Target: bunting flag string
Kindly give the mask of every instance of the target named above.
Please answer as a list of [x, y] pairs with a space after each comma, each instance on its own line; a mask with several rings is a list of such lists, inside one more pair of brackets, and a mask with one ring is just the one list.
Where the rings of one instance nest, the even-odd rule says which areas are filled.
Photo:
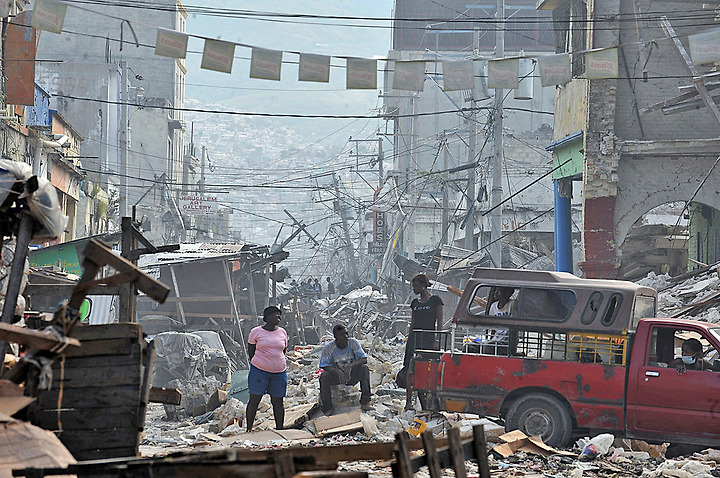
[[[581, 78], [595, 80], [619, 78], [618, 49], [622, 47], [656, 45], [659, 40], [671, 39], [667, 37], [661, 39], [623, 44], [609, 47], [554, 54], [487, 59], [474, 59], [452, 60], [442, 59], [380, 60], [388, 62], [391, 86], [396, 90], [423, 91], [426, 74], [426, 63], [438, 62], [442, 65], [443, 87], [444, 91], [473, 90], [475, 98], [489, 98], [488, 88], [517, 89], [519, 84], [519, 61], [522, 57], [536, 62], [542, 87], [563, 86], [573, 79], [571, 55], [584, 55], [585, 71]], [[142, 24], [149, 28], [157, 28], [155, 55], [185, 60], [188, 50], [188, 38], [193, 37], [204, 41], [201, 68], [226, 73], [232, 73], [235, 49], [238, 46], [251, 49], [250, 78], [280, 81], [284, 52], [245, 44], [214, 39], [203, 36]], [[299, 56], [298, 81], [329, 83], [332, 57], [346, 61], [346, 89], [377, 89], [378, 60], [332, 55], [333, 56], [288, 51]], [[100, 12], [60, 0], [36, 0], [30, 22], [33, 28], [61, 34], [68, 6], [127, 23], [132, 30], [130, 22], [126, 19]], [[720, 61], [720, 28], [715, 27], [706, 31], [688, 35], [692, 64], [701, 65]], [[0, 0], [0, 19], [12, 16], [15, 0]]]

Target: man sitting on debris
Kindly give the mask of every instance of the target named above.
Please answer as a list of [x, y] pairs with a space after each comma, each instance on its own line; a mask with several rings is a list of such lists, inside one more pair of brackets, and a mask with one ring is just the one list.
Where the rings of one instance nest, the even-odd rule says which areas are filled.
[[367, 365], [367, 357], [360, 344], [356, 339], [350, 338], [346, 326], [337, 323], [333, 328], [334, 341], [327, 344], [322, 350], [319, 364], [324, 370], [320, 377], [320, 395], [322, 411], [327, 415], [331, 415], [334, 411], [331, 394], [331, 386], [340, 384], [353, 385], [360, 383], [361, 393], [360, 401], [362, 411], [372, 410], [369, 369]]

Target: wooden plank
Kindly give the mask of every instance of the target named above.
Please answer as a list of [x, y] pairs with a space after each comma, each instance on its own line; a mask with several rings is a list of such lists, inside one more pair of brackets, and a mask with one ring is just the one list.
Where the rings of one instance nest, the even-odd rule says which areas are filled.
[[81, 343], [81, 347], [67, 352], [67, 357], [86, 357], [93, 356], [116, 355], [127, 355], [132, 353], [134, 349], [141, 350], [141, 346], [136, 340], [128, 339], [110, 339], [106, 340], [97, 340]]
[[411, 468], [411, 463], [408, 444], [409, 438], [408, 433], [404, 431], [396, 434], [396, 444], [397, 450], [396, 463], [396, 467], [393, 467], [393, 475], [397, 478], [413, 478], [413, 472]]
[[[86, 367], [88, 368], [66, 369], [62, 383], [65, 388], [86, 388], [90, 386], [106, 387], [132, 385], [137, 386], [141, 385], [140, 367], [124, 367], [120, 368], [104, 367]], [[53, 386], [59, 386], [61, 382], [59, 374], [54, 374], [53, 379]]]
[[[62, 345], [62, 341], [51, 335], [41, 331], [29, 329], [6, 323], [0, 323], [0, 339], [9, 342], [25, 345], [40, 350], [49, 351]], [[73, 348], [79, 348], [80, 342], [76, 339], [68, 336], [67, 341], [68, 347]]]
[[324, 416], [314, 419], [313, 421], [317, 434], [320, 436], [330, 431], [341, 427], [350, 426], [354, 426], [360, 423], [360, 429], [362, 426], [360, 419], [360, 410], [358, 409], [347, 413], [340, 414], [329, 416]]
[[[135, 386], [115, 386], [111, 387], [96, 387], [74, 388], [63, 390], [63, 395], [61, 407], [82, 408], [100, 408], [127, 405], [135, 406], [139, 402], [140, 396], [139, 388]], [[56, 408], [59, 393], [59, 389], [55, 388], [50, 390], [42, 391], [38, 397], [38, 405], [40, 409]]]
[[[107, 448], [92, 450], [85, 450], [73, 452], [73, 456], [78, 460], [86, 461], [87, 460], [93, 460], [134, 457], [138, 455], [138, 447], [118, 447], [116, 448]], [[114, 478], [120, 475], [114, 470], [109, 476]], [[102, 476], [95, 473], [84, 476], [91, 476], [95, 478]]]
[[39, 414], [39, 417], [37, 425], [46, 430], [54, 431], [59, 429], [66, 430], [100, 430], [122, 428], [132, 424], [132, 417], [136, 416], [138, 412], [138, 406], [120, 406], [112, 408], [87, 408], [61, 409], [59, 415], [57, 410], [49, 409], [42, 410]]
[[90, 240], [87, 245], [84, 251], [85, 259], [89, 259], [98, 264], [106, 264], [111, 266], [119, 272], [129, 272], [133, 273], [135, 278], [133, 282], [138, 289], [162, 304], [169, 293], [170, 289], [166, 286], [140, 270], [133, 264], [127, 260], [115, 254], [100, 243], [94, 240]]
[[487, 449], [487, 444], [483, 425], [480, 424], [473, 427], [473, 449], [478, 465], [479, 478], [490, 478], [490, 473]]
[[274, 462], [276, 478], [291, 478], [296, 474], [295, 466], [293, 460], [292, 452], [286, 449], [285, 452], [277, 454], [272, 462]]
[[180, 405], [182, 397], [182, 393], [178, 390], [173, 388], [151, 387], [149, 393], [149, 401], [153, 403], [159, 403], [175, 405]]
[[[136, 366], [140, 367], [142, 363], [141, 360], [142, 355], [138, 347], [134, 350], [131, 350], [131, 353], [127, 355], [113, 355], [101, 356], [79, 357], [75, 356], [67, 357], [65, 363], [65, 370], [71, 369], [82, 368], [104, 367], [111, 368]], [[59, 371], [61, 366], [60, 362], [56, 361], [53, 365], [53, 371]]]
[[145, 360], [143, 364], [143, 374], [141, 388], [139, 408], [136, 409], [137, 417], [137, 424], [139, 429], [144, 429], [145, 418], [148, 404], [150, 400], [150, 392], [153, 376], [153, 372], [156, 355], [155, 352], [155, 342], [151, 341], [145, 351]]
[[467, 472], [465, 464], [465, 456], [462, 447], [459, 428], [453, 427], [447, 431], [450, 452], [452, 463], [456, 478], [467, 478]]
[[426, 462], [431, 478], [441, 478], [441, 471], [437, 453], [437, 449], [432, 431], [427, 430], [422, 434], [422, 438], [425, 450], [425, 454]]
[[354, 471], [325, 470], [324, 470], [317, 471], [307, 471], [298, 473], [292, 478], [368, 478], [368, 472]]
[[104, 448], [125, 448], [135, 446], [139, 443], [139, 438], [140, 432], [134, 427], [130, 428], [124, 428], [93, 430], [66, 430], [56, 433], [62, 442], [76, 459], [79, 459], [76, 452], [88, 450], [96, 450]]
[[72, 336], [80, 340], [81, 342], [95, 340], [101, 340], [127, 338], [131, 338], [142, 339], [142, 327], [136, 323], [118, 323], [116, 324], [94, 325], [79, 325], [73, 329]]

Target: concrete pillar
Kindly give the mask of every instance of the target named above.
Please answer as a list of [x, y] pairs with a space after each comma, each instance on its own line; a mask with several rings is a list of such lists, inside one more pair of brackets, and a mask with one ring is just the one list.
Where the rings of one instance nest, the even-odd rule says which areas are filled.
[[554, 180], [554, 222], [555, 266], [556, 271], [573, 273], [572, 234], [571, 204], [572, 188], [572, 181], [569, 179]]
[[[620, 156], [618, 141], [615, 131], [615, 125], [617, 90], [617, 79], [591, 80], [588, 85], [587, 112], [584, 142], [583, 201], [583, 220], [582, 233], [584, 256], [580, 266], [586, 278], [616, 278], [619, 267], [619, 252], [616, 247], [614, 222], [618, 177], [618, 167]], [[587, 5], [589, 24], [595, 19], [601, 18], [606, 20], [602, 29], [587, 31], [590, 37], [589, 48], [597, 48], [618, 45], [620, 41], [618, 14], [620, 10], [620, 0], [608, 0], [601, 2], [588, 0]]]

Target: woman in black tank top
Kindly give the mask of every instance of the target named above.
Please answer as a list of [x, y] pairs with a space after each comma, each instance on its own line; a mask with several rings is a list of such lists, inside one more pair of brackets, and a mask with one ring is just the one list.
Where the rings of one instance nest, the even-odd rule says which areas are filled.
[[[427, 288], [432, 285], [427, 275], [418, 274], [411, 281], [413, 292], [420, 296], [411, 302], [411, 315], [410, 332], [406, 346], [404, 363], [407, 373], [406, 400], [405, 409], [412, 409], [412, 373], [411, 359], [416, 349], [438, 349], [438, 341], [435, 334], [415, 332], [417, 330], [434, 330], [441, 331], [443, 324], [442, 313], [443, 303], [441, 298], [435, 295], [431, 295]], [[419, 396], [423, 408], [425, 407], [424, 396]]]

